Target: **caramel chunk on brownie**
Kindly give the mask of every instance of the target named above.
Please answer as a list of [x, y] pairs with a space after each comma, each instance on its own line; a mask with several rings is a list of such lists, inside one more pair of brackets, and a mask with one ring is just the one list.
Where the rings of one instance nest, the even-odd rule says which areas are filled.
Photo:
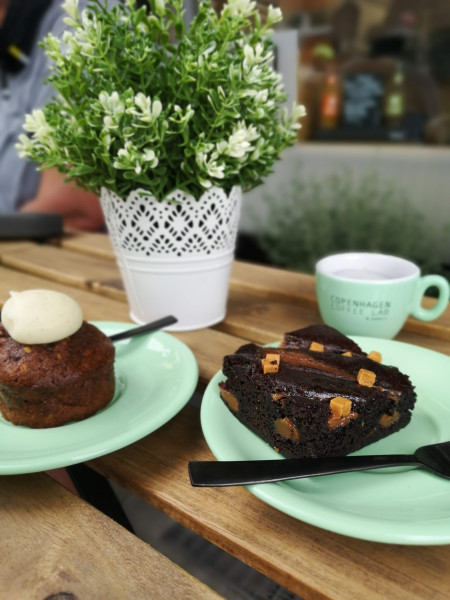
[[324, 352], [324, 345], [321, 343], [320, 343], [313, 341], [310, 346], [309, 349], [309, 350], [317, 352]]
[[376, 378], [376, 374], [372, 371], [370, 371], [366, 369], [361, 368], [358, 373], [357, 378], [358, 383], [363, 386], [370, 387], [374, 385]]
[[382, 361], [382, 356], [380, 352], [376, 351], [371, 351], [367, 356], [367, 358], [379, 363], [383, 362]]
[[351, 401], [342, 397], [338, 396], [331, 399], [330, 402], [330, 408], [334, 416], [341, 418], [349, 415], [351, 410], [352, 405]]

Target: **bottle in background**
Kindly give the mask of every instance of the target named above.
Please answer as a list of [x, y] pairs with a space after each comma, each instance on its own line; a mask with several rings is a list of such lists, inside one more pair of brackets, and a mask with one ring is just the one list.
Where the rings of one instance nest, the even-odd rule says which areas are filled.
[[328, 130], [338, 127], [341, 110], [341, 87], [339, 78], [337, 72], [334, 70], [326, 73], [324, 86], [320, 103], [319, 128]]
[[402, 126], [404, 121], [406, 101], [406, 94], [405, 77], [401, 63], [398, 64], [386, 86], [384, 97], [384, 117], [386, 126], [390, 129], [400, 129]]

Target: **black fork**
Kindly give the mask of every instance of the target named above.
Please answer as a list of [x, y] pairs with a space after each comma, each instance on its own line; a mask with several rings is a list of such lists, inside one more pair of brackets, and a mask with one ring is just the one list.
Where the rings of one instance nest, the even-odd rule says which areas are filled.
[[420, 447], [412, 454], [374, 455], [315, 458], [303, 459], [232, 461], [190, 461], [189, 466], [189, 473], [192, 486], [226, 486], [259, 484], [340, 473], [398, 466], [407, 466], [424, 469], [436, 475], [450, 479], [450, 441]]

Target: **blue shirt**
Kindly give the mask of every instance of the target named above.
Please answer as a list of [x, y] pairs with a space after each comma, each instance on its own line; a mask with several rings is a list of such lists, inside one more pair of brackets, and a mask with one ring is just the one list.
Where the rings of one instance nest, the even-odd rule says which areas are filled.
[[62, 20], [68, 15], [61, 8], [62, 0], [53, 0], [43, 17], [37, 32], [35, 45], [29, 57], [29, 64], [17, 73], [6, 73], [6, 85], [9, 92], [9, 98], [4, 98], [0, 88], [0, 213], [12, 213], [28, 201], [34, 198], [38, 190], [40, 179], [40, 173], [37, 169], [37, 165], [24, 158], [20, 158], [15, 147], [19, 136], [23, 131], [23, 124], [27, 113], [46, 104], [56, 92], [50, 84], [43, 83], [49, 73], [49, 60], [46, 56], [43, 49], [38, 45], [38, 41], [43, 39], [47, 33], [51, 32], [59, 38], [67, 27]]

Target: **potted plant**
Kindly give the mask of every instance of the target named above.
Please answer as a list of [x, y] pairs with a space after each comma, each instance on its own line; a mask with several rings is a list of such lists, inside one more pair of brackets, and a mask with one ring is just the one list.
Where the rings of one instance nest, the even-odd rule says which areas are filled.
[[[281, 10], [269, 7], [264, 23], [253, 0], [229, 0], [218, 15], [207, 1], [200, 0], [197, 13], [189, 25], [185, 24], [182, 0], [149, 0], [143, 6], [132, 0], [109, 7], [107, 0], [90, 0], [80, 13], [77, 0], [65, 0], [66, 22], [70, 26], [61, 39], [48, 35], [42, 44], [53, 65], [49, 80], [58, 93], [49, 104], [27, 116], [18, 145], [19, 152], [46, 167], [56, 167], [72, 181], [99, 194], [134, 320], [141, 322], [158, 316], [163, 311], [176, 313], [179, 329], [206, 326], [223, 319], [239, 214], [241, 193], [260, 184], [286, 147], [295, 144], [303, 107], [294, 105], [290, 113], [284, 105], [286, 97], [280, 76], [273, 67], [272, 25], [281, 19]], [[176, 289], [171, 270], [185, 283]], [[150, 280], [149, 273], [157, 274], [159, 281]], [[206, 272], [214, 278], [207, 281]]]

